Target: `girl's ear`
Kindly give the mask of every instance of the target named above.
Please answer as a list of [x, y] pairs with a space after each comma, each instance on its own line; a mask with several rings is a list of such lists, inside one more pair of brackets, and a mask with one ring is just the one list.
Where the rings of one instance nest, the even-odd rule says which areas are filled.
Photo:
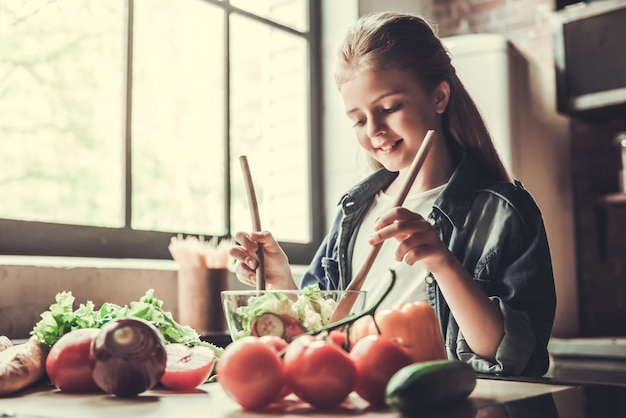
[[435, 90], [434, 95], [434, 100], [436, 113], [440, 114], [444, 113], [447, 107], [449, 101], [450, 95], [450, 84], [446, 81], [444, 81], [439, 84]]

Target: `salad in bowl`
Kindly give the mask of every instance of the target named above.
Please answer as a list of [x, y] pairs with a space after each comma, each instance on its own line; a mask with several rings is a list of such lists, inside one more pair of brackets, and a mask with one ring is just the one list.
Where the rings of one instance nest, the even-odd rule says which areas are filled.
[[[321, 290], [318, 285], [311, 285], [299, 290], [279, 290], [269, 289], [260, 291], [256, 290], [231, 290], [222, 292], [222, 299], [226, 320], [232, 341], [250, 335], [257, 336], [272, 335], [281, 337], [289, 342], [299, 335], [318, 329], [328, 324], [340, 299], [348, 291], [342, 290]], [[349, 291], [358, 293], [353, 308], [353, 312], [359, 312], [365, 308], [365, 291]]]

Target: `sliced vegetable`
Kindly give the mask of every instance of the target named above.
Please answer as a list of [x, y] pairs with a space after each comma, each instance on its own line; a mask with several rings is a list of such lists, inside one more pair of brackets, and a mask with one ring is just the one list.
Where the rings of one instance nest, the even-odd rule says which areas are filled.
[[462, 400], [468, 397], [476, 386], [476, 374], [469, 364], [456, 360], [435, 360], [426, 362], [412, 364], [402, 368], [390, 378], [386, 388], [386, 403], [393, 408], [407, 415], [415, 415], [433, 410], [438, 407]]
[[62, 391], [69, 393], [84, 393], [99, 392], [100, 389], [93, 379], [90, 364], [90, 348], [93, 340], [99, 333], [101, 329], [93, 328], [86, 328], [73, 331], [63, 335], [54, 345], [51, 349], [46, 359], [46, 372], [52, 384]]
[[215, 363], [216, 357], [214, 353], [210, 348], [202, 346], [189, 347], [182, 344], [172, 343], [165, 346], [167, 354], [167, 362], [165, 371], [160, 381], [166, 388], [177, 391], [189, 391], [196, 388], [207, 380], [211, 373]]
[[167, 356], [162, 337], [156, 327], [144, 320], [136, 318], [120, 318], [111, 321], [104, 325], [93, 341], [90, 359], [94, 381], [105, 392], [122, 397], [134, 396], [154, 387], [162, 377], [166, 367]]
[[283, 337], [285, 333], [285, 325], [283, 321], [279, 315], [272, 313], [264, 313], [256, 319], [252, 325], [253, 333], [254, 336], [260, 336], [271, 335], [276, 336]]
[[[240, 335], [236, 335], [234, 339], [250, 335], [258, 336], [267, 335], [278, 335], [280, 325], [277, 321], [278, 318], [283, 321], [284, 331], [282, 335], [288, 342], [295, 337], [309, 330], [317, 329], [328, 323], [337, 302], [331, 298], [325, 299], [318, 285], [311, 285], [304, 288], [302, 293], [293, 299], [284, 294], [269, 290], [260, 295], [249, 298], [247, 305], [237, 308], [237, 313], [240, 317], [242, 328]], [[279, 318], [264, 317], [269, 314], [274, 314]], [[259, 329], [267, 325], [266, 330]], [[266, 319], [271, 322], [265, 323]]]

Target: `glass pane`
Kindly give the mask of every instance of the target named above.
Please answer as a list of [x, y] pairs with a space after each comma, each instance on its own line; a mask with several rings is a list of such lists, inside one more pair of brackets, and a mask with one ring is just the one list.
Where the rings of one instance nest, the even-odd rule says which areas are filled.
[[293, 242], [308, 242], [310, 238], [309, 164], [308, 149], [309, 140], [308, 73], [306, 40], [233, 14], [231, 22], [231, 141], [233, 197], [232, 202], [233, 230], [251, 230], [251, 221], [238, 157], [243, 154], [247, 155], [257, 194], [262, 228], [273, 232], [277, 239]]
[[236, 7], [255, 14], [300, 31], [304, 32], [308, 30], [308, 0], [231, 0], [231, 4]]
[[0, 207], [0, 217], [15, 219], [114, 227], [123, 226], [123, 123], [125, 48], [125, 1], [69, 0], [54, 2], [3, 0], [0, 4], [0, 160], [0, 194], [3, 198]]
[[133, 211], [132, 227], [138, 229], [184, 232], [211, 235], [222, 235], [226, 233], [224, 202], [224, 152], [224, 37], [223, 10], [200, 0], [175, 1], [167, 0], [135, 0], [132, 127]]

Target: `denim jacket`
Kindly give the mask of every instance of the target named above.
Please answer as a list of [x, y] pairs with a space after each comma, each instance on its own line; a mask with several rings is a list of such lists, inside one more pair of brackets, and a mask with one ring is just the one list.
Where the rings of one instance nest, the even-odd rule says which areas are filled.
[[[492, 180], [486, 176], [469, 156], [465, 156], [456, 169], [445, 188], [438, 197], [429, 216], [443, 241], [501, 311], [504, 327], [504, 336], [497, 351], [494, 363], [471, 352], [437, 284], [436, 277], [431, 274], [426, 277], [428, 300], [438, 317], [448, 357], [468, 362], [478, 373], [539, 376], [546, 372], [549, 364], [547, 348], [554, 320], [556, 300], [551, 258], [541, 213], [531, 196], [517, 180], [513, 183]], [[324, 289], [345, 289], [352, 275], [351, 260], [356, 232], [375, 195], [389, 184], [397, 174], [381, 169], [359, 183], [343, 196], [340, 202], [341, 209], [303, 278], [301, 286], [317, 283]]]

